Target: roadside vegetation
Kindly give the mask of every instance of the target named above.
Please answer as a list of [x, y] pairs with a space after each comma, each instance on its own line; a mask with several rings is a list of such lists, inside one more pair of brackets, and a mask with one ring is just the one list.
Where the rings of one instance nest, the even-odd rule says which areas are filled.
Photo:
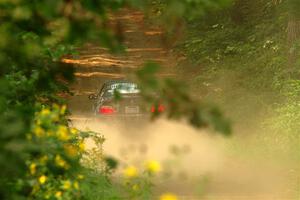
[[[176, 50], [184, 59], [178, 66], [178, 70], [182, 71], [186, 76], [193, 77], [189, 82], [193, 86], [194, 92], [207, 101], [213, 101], [222, 107], [225, 113], [229, 115], [232, 121], [236, 141], [228, 144], [230, 150], [242, 157], [252, 159], [258, 157], [263, 160], [272, 160], [288, 166], [295, 171], [294, 177], [299, 177], [298, 167], [300, 160], [299, 148], [300, 144], [299, 103], [299, 27], [298, 14], [293, 14], [291, 10], [297, 9], [298, 3], [294, 1], [252, 1], [236, 1], [232, 7], [206, 15], [205, 20], [196, 19], [188, 21], [186, 25], [186, 36], [177, 43]], [[294, 190], [299, 191], [299, 188]]]

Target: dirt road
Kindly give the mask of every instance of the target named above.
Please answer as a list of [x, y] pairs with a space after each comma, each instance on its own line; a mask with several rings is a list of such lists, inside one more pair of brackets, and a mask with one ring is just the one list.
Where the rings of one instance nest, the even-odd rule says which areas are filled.
[[[65, 61], [76, 64], [76, 82], [71, 88], [75, 95], [68, 100], [74, 124], [79, 128], [88, 128], [99, 132], [107, 138], [104, 148], [107, 154], [117, 157], [124, 163], [135, 163], [147, 159], [154, 159], [159, 160], [163, 163], [173, 163], [171, 170], [173, 174], [171, 178], [158, 181], [157, 193], [169, 191], [176, 193], [183, 199], [233, 200], [287, 200], [286, 194], [290, 191], [289, 172], [279, 167], [269, 167], [268, 162], [259, 164], [233, 158], [227, 155], [228, 142], [225, 138], [212, 137], [193, 129], [184, 123], [170, 122], [164, 120], [158, 121], [148, 126], [131, 133], [105, 124], [94, 123], [87, 115], [92, 112], [92, 102], [88, 100], [88, 95], [96, 92], [105, 80], [124, 78], [143, 65], [145, 61], [150, 60], [158, 62], [165, 66], [164, 74], [172, 74], [172, 64], [175, 60], [161, 42], [162, 33], [159, 28], [145, 25], [142, 12], [125, 11], [113, 16], [112, 22], [121, 21], [125, 34], [125, 43], [128, 48], [126, 55], [112, 55], [96, 45], [88, 45], [82, 50], [78, 59]], [[173, 148], [181, 149], [184, 155], [175, 155], [169, 152]]]
[[[87, 96], [99, 90], [103, 82], [107, 80], [126, 78], [126, 75], [132, 75], [135, 70], [143, 66], [146, 61], [154, 61], [164, 66], [170, 66], [170, 61], [171, 59], [166, 48], [162, 45], [161, 40], [162, 33], [158, 27], [147, 27], [144, 22], [143, 13], [124, 10], [111, 17], [111, 22], [112, 26], [117, 23], [122, 25], [125, 41], [124, 43], [127, 48], [125, 55], [113, 55], [104, 49], [96, 45], [86, 45], [80, 53], [79, 58], [75, 60], [65, 59], [65, 62], [76, 64], [76, 82], [71, 88], [75, 95], [69, 101], [69, 105], [73, 113], [73, 117], [91, 112], [91, 105], [87, 98]], [[162, 75], [169, 75], [170, 71], [163, 70]]]

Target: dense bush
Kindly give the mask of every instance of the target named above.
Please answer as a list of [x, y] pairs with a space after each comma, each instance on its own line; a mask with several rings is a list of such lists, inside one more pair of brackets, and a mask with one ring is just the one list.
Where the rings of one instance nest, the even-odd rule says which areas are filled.
[[62, 123], [66, 120], [63, 119], [66, 110], [66, 106], [61, 107], [54, 105], [51, 110], [48, 108], [44, 108], [40, 111], [36, 113], [31, 129], [30, 133], [27, 134], [27, 138], [32, 148], [32, 152], [29, 156], [26, 162], [28, 168], [25, 179], [20, 179], [19, 182], [20, 190], [29, 194], [23, 193], [23, 194], [33, 199], [81, 199], [80, 186], [83, 175], [81, 174], [82, 168], [80, 164], [80, 160], [84, 151], [84, 139], [85, 135], [73, 128], [68, 128], [67, 124]]
[[[63, 101], [57, 93], [68, 92], [67, 84], [73, 77], [73, 71], [72, 66], [67, 66], [59, 61], [62, 55], [71, 53], [75, 50], [72, 45], [77, 44], [84, 40], [94, 38], [95, 33], [99, 33], [99, 29], [95, 28], [94, 20], [105, 17], [105, 13], [95, 13], [105, 8], [112, 9], [122, 6], [123, 2], [110, 1], [104, 4], [100, 4], [91, 6], [92, 2], [88, 1], [84, 4], [73, 5], [70, 1], [57, 0], [59, 1], [33, 1], [29, 2], [25, 1], [0, 1], [0, 8], [0, 83], [1, 87], [0, 108], [0, 121], [1, 143], [0, 166], [1, 170], [0, 179], [0, 198], [5, 199], [13, 198], [16, 194], [12, 192], [12, 187], [17, 179], [25, 179], [26, 169], [25, 161], [34, 159], [43, 149], [45, 140], [39, 140], [34, 143], [26, 139], [26, 134], [30, 132], [34, 126], [35, 113], [40, 111], [36, 104], [42, 104], [46, 107], [56, 102], [61, 104]], [[113, 38], [103, 33], [99, 38]], [[67, 126], [66, 120], [61, 117], [61, 123]], [[112, 44], [119, 44], [108, 39], [112, 43], [106, 42], [113, 48]], [[58, 128], [58, 125], [54, 125], [53, 129]], [[68, 127], [63, 128], [68, 132]], [[28, 191], [24, 193], [29, 195]], [[47, 176], [51, 177], [51, 173]]]

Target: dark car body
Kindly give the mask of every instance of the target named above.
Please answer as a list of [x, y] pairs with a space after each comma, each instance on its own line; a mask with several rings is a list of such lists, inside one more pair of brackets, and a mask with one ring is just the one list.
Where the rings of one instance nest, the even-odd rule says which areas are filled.
[[[108, 81], [104, 83], [102, 87], [96, 95], [92, 95], [88, 98], [95, 100], [94, 101], [93, 111], [96, 117], [103, 119], [116, 120], [128, 120], [132, 119], [132, 120], [144, 118], [148, 118], [151, 113], [151, 106], [146, 106], [142, 99], [138, 85], [132, 82], [125, 80], [111, 80], [113, 81]], [[121, 98], [116, 98], [117, 95]]]

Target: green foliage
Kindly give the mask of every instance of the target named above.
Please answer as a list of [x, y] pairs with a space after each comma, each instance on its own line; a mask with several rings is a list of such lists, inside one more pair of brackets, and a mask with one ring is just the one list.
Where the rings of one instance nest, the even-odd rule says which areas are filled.
[[[43, 146], [43, 142], [39, 141], [34, 144], [30, 141], [26, 140], [26, 133], [30, 132], [36, 109], [36, 103], [39, 102], [46, 105], [55, 102], [62, 103], [63, 101], [57, 94], [61, 92], [68, 92], [67, 81], [73, 80], [73, 67], [60, 62], [63, 55], [70, 54], [74, 54], [74, 46], [90, 40], [102, 41], [102, 45], [109, 45], [112, 49], [117, 50], [120, 45], [119, 41], [115, 40], [115, 33], [109, 37], [104, 32], [106, 29], [103, 24], [97, 24], [96, 21], [101, 21], [105, 23], [107, 12], [124, 6], [124, 1], [72, 1], [55, 0], [53, 1], [0, 1], [0, 63], [1, 67], [0, 72], [1, 95], [0, 102], [1, 152], [0, 167], [2, 169], [0, 180], [0, 198], [5, 199], [13, 198], [14, 194], [10, 192], [11, 184], [18, 178], [24, 177], [26, 173], [25, 159], [32, 154], [27, 147], [31, 145], [39, 145]], [[32, 155], [33, 157], [43, 152], [38, 151]], [[54, 176], [54, 173], [48, 172], [50, 176]], [[44, 149], [36, 147], [41, 151]]]
[[[217, 17], [203, 21], [195, 20], [188, 23], [189, 31], [187, 36], [185, 42], [180, 44], [179, 48], [184, 50], [187, 57], [193, 64], [188, 70], [197, 71], [197, 67], [200, 65], [198, 72], [191, 81], [195, 89], [195, 92], [201, 93], [203, 97], [209, 100], [213, 99], [222, 105], [225, 110], [235, 122], [242, 122], [246, 125], [259, 118], [264, 112], [268, 111], [269, 106], [277, 100], [281, 98], [278, 92], [277, 83], [284, 80], [285, 67], [287, 62], [285, 50], [285, 45], [286, 13], [281, 13], [277, 16], [276, 12], [281, 10], [283, 6], [281, 4], [272, 9], [267, 9], [260, 15], [264, 17], [258, 20], [254, 18], [242, 24], [238, 25], [232, 19], [231, 13], [223, 12], [219, 12], [214, 15]], [[264, 7], [269, 8], [269, 4], [266, 3]]]
[[[64, 192], [55, 191], [64, 183], [75, 183], [73, 173], [68, 173], [63, 170], [58, 170], [50, 161], [43, 166], [36, 163], [41, 155], [47, 155], [52, 162], [57, 158], [55, 155], [63, 152], [62, 147], [63, 143], [52, 137], [39, 138], [37, 134], [29, 141], [25, 134], [36, 132], [35, 128], [40, 126], [41, 132], [50, 131], [58, 132], [59, 127], [64, 124], [63, 128], [67, 133], [71, 132], [68, 128], [64, 115], [56, 119], [50, 118], [58, 113], [56, 107], [49, 112], [44, 110], [50, 119], [40, 116], [40, 106], [35, 106], [41, 104], [46, 108], [54, 103], [62, 104], [64, 101], [59, 94], [68, 92], [68, 83], [73, 80], [73, 67], [61, 62], [61, 58], [65, 55], [71, 56], [76, 53], [75, 48], [84, 43], [90, 41], [108, 48], [115, 52], [123, 51], [122, 34], [118, 29], [109, 29], [107, 25], [108, 13], [129, 5], [145, 8], [151, 1], [127, 0], [82, 0], [54, 0], [28, 1], [22, 0], [0, 0], [0, 86], [1, 90], [0, 105], [0, 166], [1, 170], [0, 177], [0, 199], [14, 199], [18, 196], [31, 197], [37, 199], [45, 198], [49, 194], [51, 198], [75, 199], [82, 197], [75, 190]], [[191, 8], [201, 11], [208, 9], [213, 9], [226, 0], [214, 1], [167, 1], [168, 14], [172, 14], [181, 17], [187, 14]], [[70, 168], [75, 169], [80, 168], [77, 156], [74, 162], [64, 154], [60, 158], [69, 162]], [[38, 170], [39, 178], [37, 182], [37, 174], [28, 174], [28, 167], [26, 161], [35, 163]], [[176, 86], [176, 82], [168, 81], [164, 84], [172, 91], [172, 87]], [[201, 115], [201, 108], [190, 118], [191, 122]], [[212, 117], [215, 110], [209, 112], [208, 119], [204, 122], [215, 121]], [[17, 179], [21, 180], [19, 187], [18, 194], [15, 189]], [[182, 101], [178, 102], [186, 103], [186, 94], [182, 92]], [[194, 123], [200, 127], [204, 124]], [[68, 143], [76, 142], [76, 138]]]
[[82, 183], [82, 194], [83, 198], [81, 199], [92, 200], [90, 199], [96, 200], [100, 200], [104, 199], [111, 200], [122, 200], [120, 192], [121, 193], [117, 186], [111, 182], [111, 181], [108, 177], [103, 175], [104, 174], [97, 173], [93, 171], [88, 170], [85, 174], [85, 178]]
[[300, 14], [299, 15], [300, 8], [300, 2], [296, 0], [287, 0], [289, 4], [289, 9], [292, 16], [298, 18], [299, 20]]
[[290, 157], [294, 159], [295, 161], [299, 161], [299, 154], [300, 138], [299, 134], [300, 126], [299, 119], [300, 121], [300, 96], [299, 98], [300, 90], [300, 81], [297, 79], [289, 79], [281, 83], [280, 94], [284, 97], [284, 101], [278, 103], [274, 106], [275, 110], [274, 114], [264, 122], [266, 128], [272, 131], [272, 134], [276, 141], [281, 141], [276, 144], [279, 149], [284, 153], [288, 153]]
[[152, 4], [161, 8], [159, 11], [161, 14], [170, 19], [172, 17], [179, 17], [193, 18], [201, 16], [209, 11], [215, 10], [218, 9], [223, 8], [226, 6], [228, 6], [231, 1], [232, 0], [214, 0], [210, 1], [202, 0], [152, 0]]
[[[190, 82], [194, 87], [196, 92], [202, 94], [204, 99], [213, 100], [221, 105], [234, 122], [237, 130], [241, 134], [248, 134], [247, 142], [252, 143], [247, 147], [241, 146], [235, 151], [249, 151], [254, 156], [271, 156], [276, 155], [276, 159], [282, 159], [286, 161], [299, 163], [299, 91], [299, 62], [295, 62], [292, 69], [288, 61], [288, 50], [299, 58], [299, 41], [294, 41], [291, 49], [287, 48], [286, 28], [288, 23], [290, 10], [287, 9], [287, 1], [241, 1], [231, 9], [215, 13], [215, 17], [208, 16], [205, 21], [197, 20], [190, 21], [188, 25], [188, 34], [183, 43], [179, 44], [178, 48], [184, 51], [187, 58], [192, 64], [190, 68], [186, 63], [182, 69], [187, 74], [194, 77]], [[237, 21], [236, 17], [241, 17], [244, 21]], [[188, 73], [192, 70], [194, 74]], [[251, 138], [254, 134], [256, 138]], [[261, 7], [257, 8], [261, 3]], [[254, 142], [255, 146], [251, 146]]]
[[249, 25], [247, 26], [254, 24], [257, 20], [274, 15], [274, 11], [276, 10], [278, 6], [284, 3], [282, 0], [257, 0], [249, 1], [239, 0], [235, 0], [232, 7], [230, 11], [230, 17], [232, 21], [236, 24], [243, 25]]

